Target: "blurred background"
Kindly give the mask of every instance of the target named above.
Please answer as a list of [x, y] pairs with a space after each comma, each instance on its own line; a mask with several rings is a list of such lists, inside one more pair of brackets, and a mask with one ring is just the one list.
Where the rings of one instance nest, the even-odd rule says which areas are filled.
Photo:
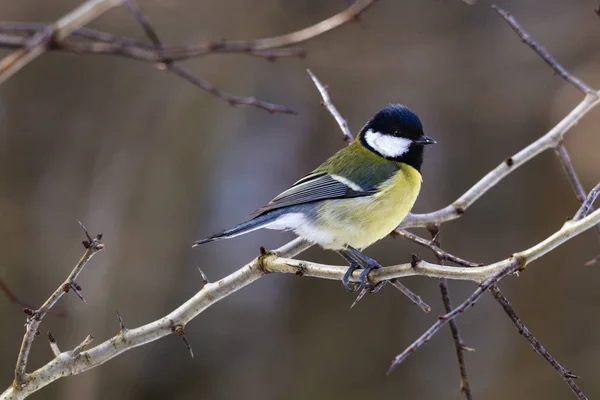
[[[234, 108], [172, 75], [155, 70], [152, 65], [118, 57], [53, 53], [42, 56], [0, 87], [0, 277], [24, 301], [38, 306], [59, 285], [82, 253], [79, 219], [94, 233], [103, 232], [106, 250], [96, 256], [78, 280], [88, 304], [69, 294], [57, 306], [67, 317], [46, 317], [41, 330], [51, 330], [63, 350], [74, 347], [89, 333], [100, 343], [118, 332], [117, 310], [131, 328], [163, 316], [201, 289], [200, 266], [212, 281], [228, 275], [255, 257], [261, 245], [273, 249], [294, 238], [292, 234], [265, 231], [192, 249], [191, 242], [240, 221], [344, 145], [336, 123], [320, 104], [320, 98], [304, 69], [309, 68], [328, 86], [333, 100], [355, 133], [370, 116], [391, 101], [406, 104], [420, 115], [427, 133], [440, 143], [428, 149], [423, 171], [424, 186], [414, 212], [434, 211], [454, 200], [498, 163], [545, 133], [578, 103], [583, 96], [559, 78], [523, 44], [485, 0], [471, 7], [458, 0], [381, 0], [354, 22], [305, 43], [308, 58], [271, 61], [245, 55], [213, 55], [183, 63], [191, 72], [234, 94], [249, 95], [291, 107], [298, 115], [271, 115], [255, 108]], [[390, 286], [349, 309], [354, 298], [337, 282], [272, 274], [209, 308], [185, 328], [196, 357], [192, 360], [180, 339], [172, 336], [128, 352], [82, 375], [60, 380], [31, 397], [35, 399], [389, 399], [462, 399], [453, 343], [447, 327], [386, 378], [390, 360], [430, 326], [443, 309], [436, 279], [408, 278], [404, 282], [434, 308], [426, 315]], [[521, 318], [558, 361], [581, 376], [580, 386], [591, 399], [600, 396], [600, 290], [600, 268], [582, 265], [600, 252], [599, 240], [589, 231], [531, 265], [519, 278], [509, 277], [500, 284]], [[548, 151], [511, 175], [477, 202], [462, 218], [444, 225], [441, 239], [446, 250], [473, 261], [492, 262], [535, 244], [556, 230], [579, 206], [555, 155]], [[339, 12], [349, 4], [344, 0], [169, 0], [139, 0], [166, 44], [188, 44], [208, 39], [265, 37], [300, 29]], [[573, 396], [559, 376], [533, 352], [489, 294], [458, 320], [465, 343], [477, 350], [465, 356], [475, 399], [565, 399]], [[600, 87], [600, 19], [594, 12], [596, 0], [499, 1], [498, 5], [506, 9], [568, 69], [594, 87]], [[596, 109], [568, 134], [566, 144], [586, 189], [600, 181], [600, 113]], [[25, 321], [22, 309], [0, 294], [0, 388], [10, 385]], [[80, 4], [79, 0], [0, 2], [0, 17], [8, 21], [53, 21]], [[400, 239], [385, 239], [367, 251], [382, 264], [407, 262], [412, 251], [431, 261], [432, 254]], [[90, 27], [145, 40], [140, 27], [125, 8], [111, 10]], [[44, 337], [35, 341], [28, 370], [42, 366], [52, 355]], [[318, 262], [343, 264], [338, 255], [313, 248], [298, 257]], [[473, 282], [449, 282], [455, 305], [475, 289]]]

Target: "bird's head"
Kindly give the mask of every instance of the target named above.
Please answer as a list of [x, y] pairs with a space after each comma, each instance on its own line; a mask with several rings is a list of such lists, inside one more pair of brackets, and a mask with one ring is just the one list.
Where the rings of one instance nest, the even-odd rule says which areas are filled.
[[390, 104], [376, 114], [368, 121], [359, 134], [360, 143], [368, 149], [384, 158], [408, 164], [419, 170], [421, 166], [424, 146], [437, 143], [433, 138], [424, 135], [422, 125], [418, 116], [408, 108], [399, 104]]

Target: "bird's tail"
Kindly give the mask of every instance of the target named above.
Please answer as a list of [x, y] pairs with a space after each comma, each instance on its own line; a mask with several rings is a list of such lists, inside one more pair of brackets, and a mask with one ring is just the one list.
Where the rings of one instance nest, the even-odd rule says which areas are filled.
[[193, 247], [206, 243], [219, 240], [232, 238], [241, 235], [263, 228], [271, 224], [277, 219], [278, 215], [274, 215], [274, 213], [269, 213], [261, 215], [241, 223], [231, 228], [224, 230], [221, 232], [200, 240], [194, 242]]

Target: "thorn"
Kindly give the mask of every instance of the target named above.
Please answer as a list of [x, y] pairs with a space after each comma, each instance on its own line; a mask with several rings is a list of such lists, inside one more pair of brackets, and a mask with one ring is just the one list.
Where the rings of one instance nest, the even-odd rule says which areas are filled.
[[[81, 293], [82, 288], [77, 283], [73, 282], [72, 282], [68, 285], [63, 285], [63, 291], [67, 292], [69, 291], [69, 287], [80, 299], [80, 300], [87, 304], [87, 303], [85, 299]], [[67, 288], [65, 291], [65, 286], [67, 286]]]
[[117, 316], [119, 321], [120, 331], [123, 332], [127, 331], [127, 329], [121, 316], [118, 311], [117, 313], [116, 311]]
[[188, 350], [190, 353], [191, 358], [195, 358], [194, 357], [193, 351], [186, 337], [183, 326], [179, 325], [174, 328], [174, 332], [179, 336], [181, 337]]
[[412, 252], [411, 259], [411, 266], [412, 268], [416, 268], [418, 263], [422, 260], [417, 254], [413, 253]]
[[56, 341], [54, 337], [53, 336], [49, 330], [47, 333], [47, 334], [49, 341], [49, 342], [54, 343], [56, 343]]
[[266, 250], [262, 245], [259, 250], [260, 255], [263, 256], [267, 255], [267, 251]]
[[[80, 220], [78, 222], [86, 237], [89, 244], [90, 242], [90, 245], [93, 241], [93, 240], [90, 235], [87, 229]], [[84, 245], [85, 247], [85, 244]]]
[[460, 345], [460, 346], [462, 350], [469, 352], [473, 352], [476, 351], [475, 348], [472, 348], [467, 346], [463, 344]]
[[205, 285], [209, 283], [209, 281], [206, 275], [200, 267], [197, 268], [201, 275], [203, 281], [203, 285]]

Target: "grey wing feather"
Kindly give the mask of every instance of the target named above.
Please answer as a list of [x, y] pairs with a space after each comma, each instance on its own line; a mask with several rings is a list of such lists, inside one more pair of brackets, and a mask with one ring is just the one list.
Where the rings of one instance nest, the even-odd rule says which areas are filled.
[[368, 196], [373, 195], [378, 190], [355, 190], [344, 183], [337, 180], [327, 173], [323, 172], [309, 175], [300, 180], [287, 190], [281, 193], [265, 206], [255, 211], [250, 215], [259, 215], [272, 210], [280, 208], [322, 200]]

